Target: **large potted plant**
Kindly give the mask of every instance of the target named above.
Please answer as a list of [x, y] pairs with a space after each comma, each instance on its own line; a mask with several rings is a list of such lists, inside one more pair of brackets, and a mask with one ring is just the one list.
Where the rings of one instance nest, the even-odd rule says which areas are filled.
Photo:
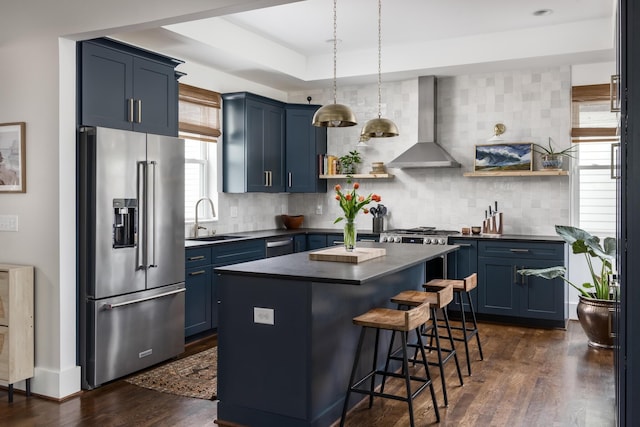
[[577, 285], [566, 278], [566, 268], [562, 266], [557, 266], [541, 269], [522, 269], [517, 272], [523, 275], [532, 275], [548, 279], [559, 277], [579, 292], [579, 302], [577, 308], [578, 318], [588, 338], [590, 346], [600, 348], [613, 348], [613, 339], [611, 335], [611, 317], [616, 308], [617, 296], [612, 287], [610, 281], [612, 277], [612, 262], [615, 257], [616, 249], [616, 239], [609, 237], [605, 238], [602, 245], [599, 238], [581, 229], [575, 227], [555, 225], [556, 233], [571, 245], [573, 254], [584, 254], [590, 275], [591, 281]]

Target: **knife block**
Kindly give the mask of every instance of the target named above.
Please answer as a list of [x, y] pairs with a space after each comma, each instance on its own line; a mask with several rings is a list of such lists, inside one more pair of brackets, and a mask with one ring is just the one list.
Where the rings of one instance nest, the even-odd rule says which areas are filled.
[[482, 233], [485, 234], [501, 235], [503, 232], [503, 216], [502, 211], [491, 217], [484, 220]]

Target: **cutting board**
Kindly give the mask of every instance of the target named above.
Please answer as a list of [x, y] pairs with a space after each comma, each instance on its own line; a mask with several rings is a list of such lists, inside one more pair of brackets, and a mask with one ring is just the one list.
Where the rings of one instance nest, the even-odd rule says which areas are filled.
[[386, 255], [386, 248], [357, 248], [351, 252], [346, 251], [343, 246], [338, 246], [312, 252], [309, 253], [309, 260], [328, 261], [350, 263], [358, 263]]

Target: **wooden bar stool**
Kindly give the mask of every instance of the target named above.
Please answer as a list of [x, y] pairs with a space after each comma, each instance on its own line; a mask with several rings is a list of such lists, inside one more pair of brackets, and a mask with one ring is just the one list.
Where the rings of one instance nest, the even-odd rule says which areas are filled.
[[[454, 340], [464, 342], [467, 361], [468, 374], [471, 376], [471, 367], [468, 343], [474, 336], [476, 337], [480, 358], [483, 361], [483, 356], [476, 316], [470, 294], [471, 290], [477, 287], [477, 273], [474, 273], [461, 280], [443, 279], [434, 279], [422, 286], [425, 287], [444, 287], [452, 285], [453, 291], [460, 296], [461, 316], [461, 326], [451, 326], [451, 329], [462, 331], [462, 337], [454, 337]], [[472, 317], [470, 322], [467, 320], [463, 304], [463, 295], [466, 295]]]
[[[421, 377], [410, 374], [408, 360], [407, 333], [412, 330], [416, 331], [419, 349], [425, 362], [427, 360], [419, 329], [429, 318], [429, 303], [424, 303], [410, 310], [397, 310], [385, 308], [376, 308], [352, 319], [353, 323], [362, 327], [341, 417], [340, 427], [344, 426], [351, 392], [369, 395], [369, 408], [371, 408], [374, 396], [404, 401], [408, 404], [410, 420], [410, 425], [414, 427], [413, 400], [425, 387], [429, 386], [437, 422], [440, 422], [440, 416], [433, 386], [428, 368], [428, 363], [422, 363], [425, 368], [426, 377]], [[377, 356], [380, 330], [401, 331], [403, 353], [402, 364], [402, 373], [383, 371], [377, 369]], [[375, 344], [372, 370], [359, 380], [355, 379], [366, 331], [368, 328], [375, 329]], [[383, 392], [384, 384], [386, 377], [404, 378], [406, 386], [406, 397], [390, 394]], [[375, 391], [375, 375], [383, 375], [383, 386], [379, 392]], [[411, 380], [421, 383], [415, 391], [411, 392]], [[370, 381], [369, 388], [358, 388], [369, 379]]]
[[[437, 362], [428, 362], [430, 365], [439, 367], [445, 406], [448, 406], [448, 400], [445, 375], [444, 370], [444, 365], [453, 357], [461, 387], [463, 384], [463, 380], [452, 333], [446, 309], [447, 305], [453, 300], [453, 286], [449, 285], [444, 287], [432, 287], [425, 288], [425, 292], [413, 290], [404, 291], [391, 298], [391, 302], [398, 304], [398, 308], [407, 307], [415, 307], [426, 302], [429, 303], [431, 314], [431, 321], [424, 324], [420, 333], [424, 336], [429, 337], [429, 344], [424, 346], [427, 351], [435, 350], [437, 353]], [[442, 310], [445, 328], [447, 332], [447, 336], [441, 335], [438, 327], [437, 314], [438, 309]], [[388, 370], [389, 359], [399, 359], [391, 351], [393, 344], [393, 337], [392, 337], [389, 354], [385, 370]], [[443, 347], [441, 343], [441, 337], [449, 341], [449, 347]], [[413, 359], [417, 357], [417, 348]], [[407, 346], [417, 346], [412, 343]], [[435, 346], [432, 344], [435, 338]], [[443, 352], [447, 354], [443, 358]]]

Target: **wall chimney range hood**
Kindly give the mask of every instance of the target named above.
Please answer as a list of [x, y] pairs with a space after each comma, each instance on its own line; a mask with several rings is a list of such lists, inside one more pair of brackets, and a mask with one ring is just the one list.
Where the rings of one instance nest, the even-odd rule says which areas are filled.
[[386, 165], [387, 167], [396, 168], [427, 168], [442, 167], [457, 168], [462, 166], [453, 157], [436, 142], [436, 80], [435, 76], [420, 76], [418, 80], [419, 103], [418, 108], [419, 119], [418, 128], [418, 142]]

